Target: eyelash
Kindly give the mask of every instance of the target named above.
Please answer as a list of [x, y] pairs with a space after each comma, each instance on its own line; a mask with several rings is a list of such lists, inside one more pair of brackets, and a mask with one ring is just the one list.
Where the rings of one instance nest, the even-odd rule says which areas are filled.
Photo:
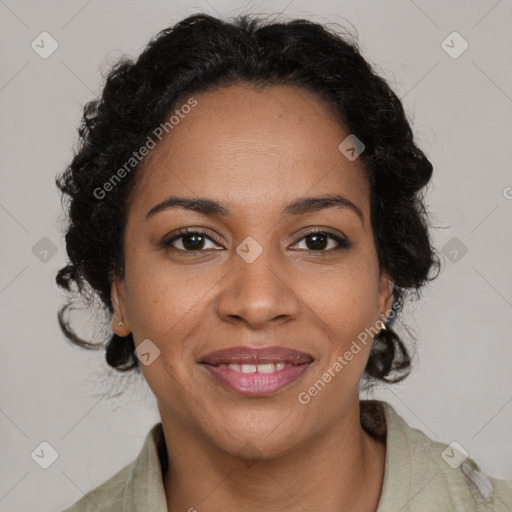
[[[169, 239], [163, 241], [160, 245], [164, 248], [170, 248], [175, 249], [181, 252], [189, 253], [202, 252], [206, 252], [206, 249], [190, 250], [179, 249], [172, 247], [172, 243], [188, 234], [196, 234], [201, 235], [213, 242], [220, 244], [220, 241], [214, 237], [209, 235], [204, 231], [187, 228], [183, 228], [178, 230], [178, 234]], [[323, 254], [345, 249], [345, 250], [350, 248], [352, 244], [347, 240], [331, 233], [319, 229], [315, 229], [302, 236], [296, 243], [300, 242], [307, 237], [317, 235], [324, 235], [339, 243], [337, 248], [326, 250], [308, 250], [311, 252], [318, 254]]]

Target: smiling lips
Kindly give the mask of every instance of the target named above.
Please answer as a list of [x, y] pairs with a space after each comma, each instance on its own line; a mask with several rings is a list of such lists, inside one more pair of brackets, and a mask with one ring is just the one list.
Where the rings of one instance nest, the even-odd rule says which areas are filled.
[[261, 348], [235, 347], [210, 353], [200, 361], [204, 368], [219, 382], [232, 391], [249, 396], [265, 396], [284, 388], [297, 380], [308, 368], [313, 361], [313, 357], [308, 354], [291, 349], [275, 346]]

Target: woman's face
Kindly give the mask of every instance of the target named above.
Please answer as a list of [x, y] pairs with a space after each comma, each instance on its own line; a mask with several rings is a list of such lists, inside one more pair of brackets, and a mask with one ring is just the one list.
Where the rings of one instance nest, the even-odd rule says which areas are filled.
[[[381, 329], [379, 316], [391, 307], [391, 282], [380, 274], [370, 220], [370, 191], [359, 159], [350, 160], [337, 148], [348, 135], [323, 101], [306, 90], [277, 85], [258, 92], [240, 84], [218, 90], [194, 95], [197, 103], [152, 151], [143, 168], [129, 206], [125, 238], [125, 277], [114, 284], [112, 292], [117, 311], [111, 327], [122, 337], [132, 332], [141, 357], [141, 370], [157, 400], [164, 428], [167, 424], [237, 455], [251, 450], [268, 457], [289, 451], [327, 430], [357, 405], [359, 382], [368, 359], [373, 335]], [[250, 358], [242, 360], [247, 367], [222, 367], [209, 353], [234, 347], [256, 348], [280, 346], [303, 353], [305, 363], [282, 367], [265, 360], [255, 373]], [[174, 206], [147, 213], [170, 196], [191, 199], [203, 198], [221, 204], [228, 213], [204, 212]], [[283, 213], [288, 206], [300, 199], [327, 196], [343, 196], [345, 203], [315, 204]], [[190, 228], [205, 234], [179, 236], [180, 228]], [[235, 351], [234, 362], [244, 354]], [[327, 234], [311, 235], [315, 229]], [[166, 248], [163, 243], [177, 236]], [[124, 327], [116, 325], [122, 317]]]

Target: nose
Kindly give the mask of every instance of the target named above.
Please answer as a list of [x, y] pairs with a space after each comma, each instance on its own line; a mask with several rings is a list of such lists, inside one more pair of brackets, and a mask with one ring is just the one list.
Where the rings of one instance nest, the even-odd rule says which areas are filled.
[[300, 301], [294, 290], [294, 283], [290, 270], [286, 271], [279, 258], [273, 257], [271, 249], [266, 249], [253, 261], [249, 263], [237, 254], [234, 254], [232, 268], [224, 279], [224, 285], [217, 299], [217, 313], [222, 320], [234, 323], [246, 323], [250, 328], [260, 330], [296, 319], [300, 309]]

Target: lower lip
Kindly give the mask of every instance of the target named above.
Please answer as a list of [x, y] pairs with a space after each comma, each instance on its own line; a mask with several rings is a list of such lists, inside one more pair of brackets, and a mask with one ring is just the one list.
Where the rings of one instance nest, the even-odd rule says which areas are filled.
[[308, 369], [311, 363], [310, 362], [286, 367], [271, 374], [255, 373], [244, 373], [233, 370], [227, 367], [220, 367], [209, 364], [202, 364], [213, 377], [230, 390], [243, 395], [256, 397], [261, 396], [266, 396], [276, 392], [290, 385], [299, 379], [302, 374]]

